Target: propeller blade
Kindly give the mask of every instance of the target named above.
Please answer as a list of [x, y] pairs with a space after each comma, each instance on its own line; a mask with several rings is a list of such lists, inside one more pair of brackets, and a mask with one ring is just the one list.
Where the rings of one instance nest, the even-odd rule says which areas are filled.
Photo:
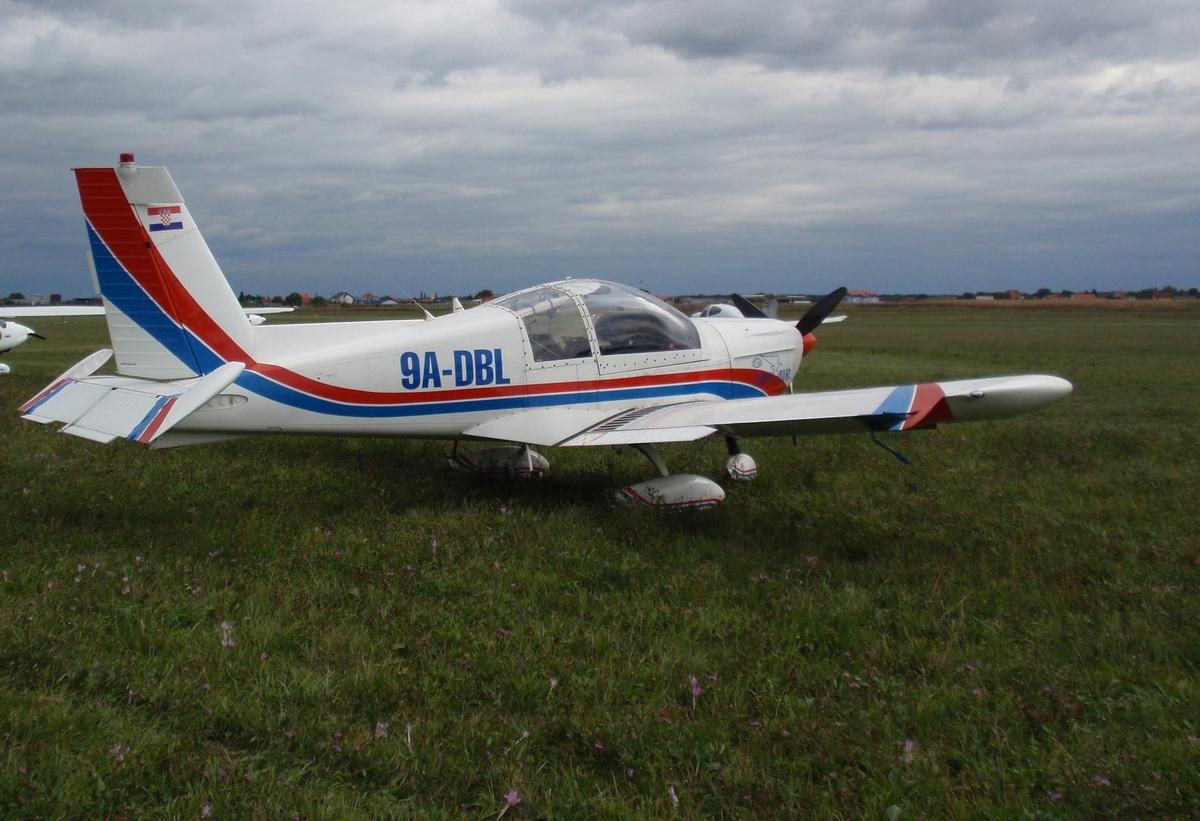
[[744, 317], [749, 318], [768, 318], [766, 314], [745, 298], [734, 292], [731, 297], [732, 303], [740, 310]]
[[29, 337], [34, 338], [42, 339], [43, 341], [47, 338], [36, 332], [30, 331]]
[[818, 327], [832, 311], [836, 309], [847, 293], [847, 287], [840, 287], [821, 299], [805, 313], [796, 326], [802, 336], [806, 336]]

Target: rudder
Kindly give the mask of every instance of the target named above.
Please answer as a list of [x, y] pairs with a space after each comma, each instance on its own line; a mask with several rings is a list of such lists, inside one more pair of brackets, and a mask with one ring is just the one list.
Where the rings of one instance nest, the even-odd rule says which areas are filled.
[[209, 373], [228, 361], [247, 361], [253, 352], [253, 330], [165, 168], [135, 166], [132, 154], [123, 154], [119, 167], [74, 169], [87, 222], [90, 252], [96, 284], [105, 302], [105, 312], [120, 374], [159, 379], [185, 378]]

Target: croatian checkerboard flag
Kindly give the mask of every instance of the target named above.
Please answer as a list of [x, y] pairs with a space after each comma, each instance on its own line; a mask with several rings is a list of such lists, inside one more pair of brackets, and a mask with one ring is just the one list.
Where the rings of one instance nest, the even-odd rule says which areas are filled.
[[181, 230], [183, 226], [181, 219], [181, 205], [171, 206], [150, 206], [147, 210], [148, 215], [151, 219], [149, 231], [153, 232], [171, 230]]

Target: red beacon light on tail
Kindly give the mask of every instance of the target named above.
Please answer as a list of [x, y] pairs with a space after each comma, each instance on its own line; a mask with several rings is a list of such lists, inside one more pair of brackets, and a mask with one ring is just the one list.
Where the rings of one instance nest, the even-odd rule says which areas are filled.
[[135, 164], [135, 158], [133, 153], [121, 153], [119, 157], [119, 165], [117, 169], [117, 174], [119, 179], [126, 184], [130, 183], [136, 174], [137, 168]]

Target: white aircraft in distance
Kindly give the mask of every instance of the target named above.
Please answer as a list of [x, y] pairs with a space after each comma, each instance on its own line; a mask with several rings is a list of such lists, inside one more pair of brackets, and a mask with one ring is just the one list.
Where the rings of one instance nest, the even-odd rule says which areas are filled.
[[[11, 351], [22, 344], [30, 338], [47, 339], [25, 325], [10, 321], [15, 317], [44, 317], [100, 316], [105, 314], [105, 308], [101, 306], [73, 305], [51, 305], [49, 306], [0, 306], [0, 354]], [[292, 312], [293, 307], [265, 306], [242, 309], [251, 324], [257, 326], [263, 324], [265, 314]], [[6, 364], [0, 362], [0, 375], [8, 374], [12, 369]]]
[[[841, 288], [815, 304], [797, 325], [764, 318], [690, 319], [662, 301], [634, 288], [595, 279], [567, 280], [534, 286], [472, 308], [425, 319], [251, 326], [165, 168], [137, 166], [127, 153], [118, 166], [75, 170], [113, 347], [88, 356], [20, 407], [27, 420], [64, 423], [63, 431], [102, 443], [121, 436], [159, 449], [270, 433], [453, 439], [452, 465], [485, 473], [531, 476], [544, 474], [549, 464], [532, 446], [630, 446], [646, 455], [661, 475], [620, 490], [622, 500], [663, 507], [711, 507], [725, 498], [723, 488], [704, 476], [670, 474], [654, 446], [723, 436], [730, 452], [727, 467], [732, 478], [752, 478], [757, 467], [738, 445], [742, 438], [925, 429], [944, 423], [1003, 418], [1042, 407], [1070, 394], [1072, 384], [1056, 376], [1028, 375], [810, 393], [790, 393], [799, 364], [816, 341], [812, 333], [846, 293]], [[510, 443], [467, 452], [457, 449], [460, 439]], [[115, 353], [117, 375], [92, 375]]]
[[[771, 296], [765, 296], [763, 308], [759, 308], [751, 302], [749, 297], [734, 293], [730, 303], [713, 303], [692, 314], [692, 318], [765, 318], [776, 319], [778, 315], [778, 298]], [[848, 315], [838, 315], [826, 316], [820, 324], [829, 324], [844, 321]]]
[[[46, 339], [26, 325], [11, 321], [16, 318], [35, 317], [102, 316], [104, 309], [100, 306], [50, 305], [48, 306], [0, 306], [0, 354], [11, 351], [31, 338]], [[8, 365], [0, 363], [0, 375], [7, 374], [12, 370]]]
[[[100, 306], [51, 305], [53, 306], [0, 306], [0, 354], [6, 353], [21, 345], [30, 338], [47, 339], [29, 327], [12, 321], [16, 317], [54, 317], [97, 316], [105, 314], [105, 308]], [[261, 325], [265, 320], [263, 314], [291, 312], [293, 307], [249, 307], [242, 309], [253, 326]], [[11, 372], [10, 366], [0, 362], [0, 376]]]

